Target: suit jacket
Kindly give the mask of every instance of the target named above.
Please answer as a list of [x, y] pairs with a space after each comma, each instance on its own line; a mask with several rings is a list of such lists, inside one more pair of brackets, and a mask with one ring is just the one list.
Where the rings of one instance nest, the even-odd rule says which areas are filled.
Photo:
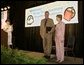
[[46, 25], [45, 27], [45, 23], [46, 19], [42, 19], [41, 21], [40, 30], [40, 34], [42, 38], [44, 38], [46, 34], [46, 27], [50, 27], [51, 27], [51, 31], [49, 31], [51, 35], [54, 31], [54, 27], [55, 29], [54, 23], [52, 19], [48, 18], [47, 21]]

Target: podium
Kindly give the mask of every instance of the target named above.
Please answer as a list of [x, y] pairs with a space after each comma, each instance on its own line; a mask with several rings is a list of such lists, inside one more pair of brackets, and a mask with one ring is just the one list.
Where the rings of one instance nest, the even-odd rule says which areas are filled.
[[4, 30], [3, 32], [3, 29], [1, 29], [1, 45], [3, 45], [3, 46], [8, 48], [8, 32], [7, 34]]

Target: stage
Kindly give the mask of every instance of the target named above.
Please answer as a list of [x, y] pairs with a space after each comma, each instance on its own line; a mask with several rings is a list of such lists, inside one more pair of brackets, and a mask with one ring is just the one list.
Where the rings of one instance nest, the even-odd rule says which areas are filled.
[[[74, 57], [66, 56], [65, 55], [65, 60], [60, 64], [83, 64], [83, 58]], [[23, 52], [28, 54], [28, 56], [35, 58], [42, 58], [44, 55], [44, 53], [34, 52], [29, 51], [25, 51]], [[47, 64], [58, 64], [56, 61], [55, 55], [53, 54], [51, 54], [51, 58], [47, 61]]]

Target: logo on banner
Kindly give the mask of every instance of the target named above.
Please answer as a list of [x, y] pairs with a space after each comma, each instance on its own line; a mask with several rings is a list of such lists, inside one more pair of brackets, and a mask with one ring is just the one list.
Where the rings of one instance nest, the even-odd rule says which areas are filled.
[[74, 18], [74, 17], [76, 13], [74, 8], [73, 7], [69, 7], [65, 9], [64, 14], [64, 19], [68, 21], [69, 21]]
[[34, 21], [34, 19], [32, 15], [29, 15], [27, 18], [27, 25], [31, 25]]

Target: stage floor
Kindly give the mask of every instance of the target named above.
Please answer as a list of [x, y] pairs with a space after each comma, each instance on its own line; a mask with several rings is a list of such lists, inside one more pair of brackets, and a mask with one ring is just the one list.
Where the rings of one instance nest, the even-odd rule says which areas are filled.
[[[60, 64], [83, 64], [83, 58], [72, 57], [66, 56], [65, 55], [65, 60]], [[44, 54], [43, 53], [35, 52], [27, 51], [23, 51], [29, 54], [27, 55], [31, 56], [29, 57], [40, 58], [44, 56]], [[50, 58], [47, 62], [47, 64], [59, 64], [55, 62], [56, 60], [56, 58], [54, 54], [51, 54], [51, 60]]]

